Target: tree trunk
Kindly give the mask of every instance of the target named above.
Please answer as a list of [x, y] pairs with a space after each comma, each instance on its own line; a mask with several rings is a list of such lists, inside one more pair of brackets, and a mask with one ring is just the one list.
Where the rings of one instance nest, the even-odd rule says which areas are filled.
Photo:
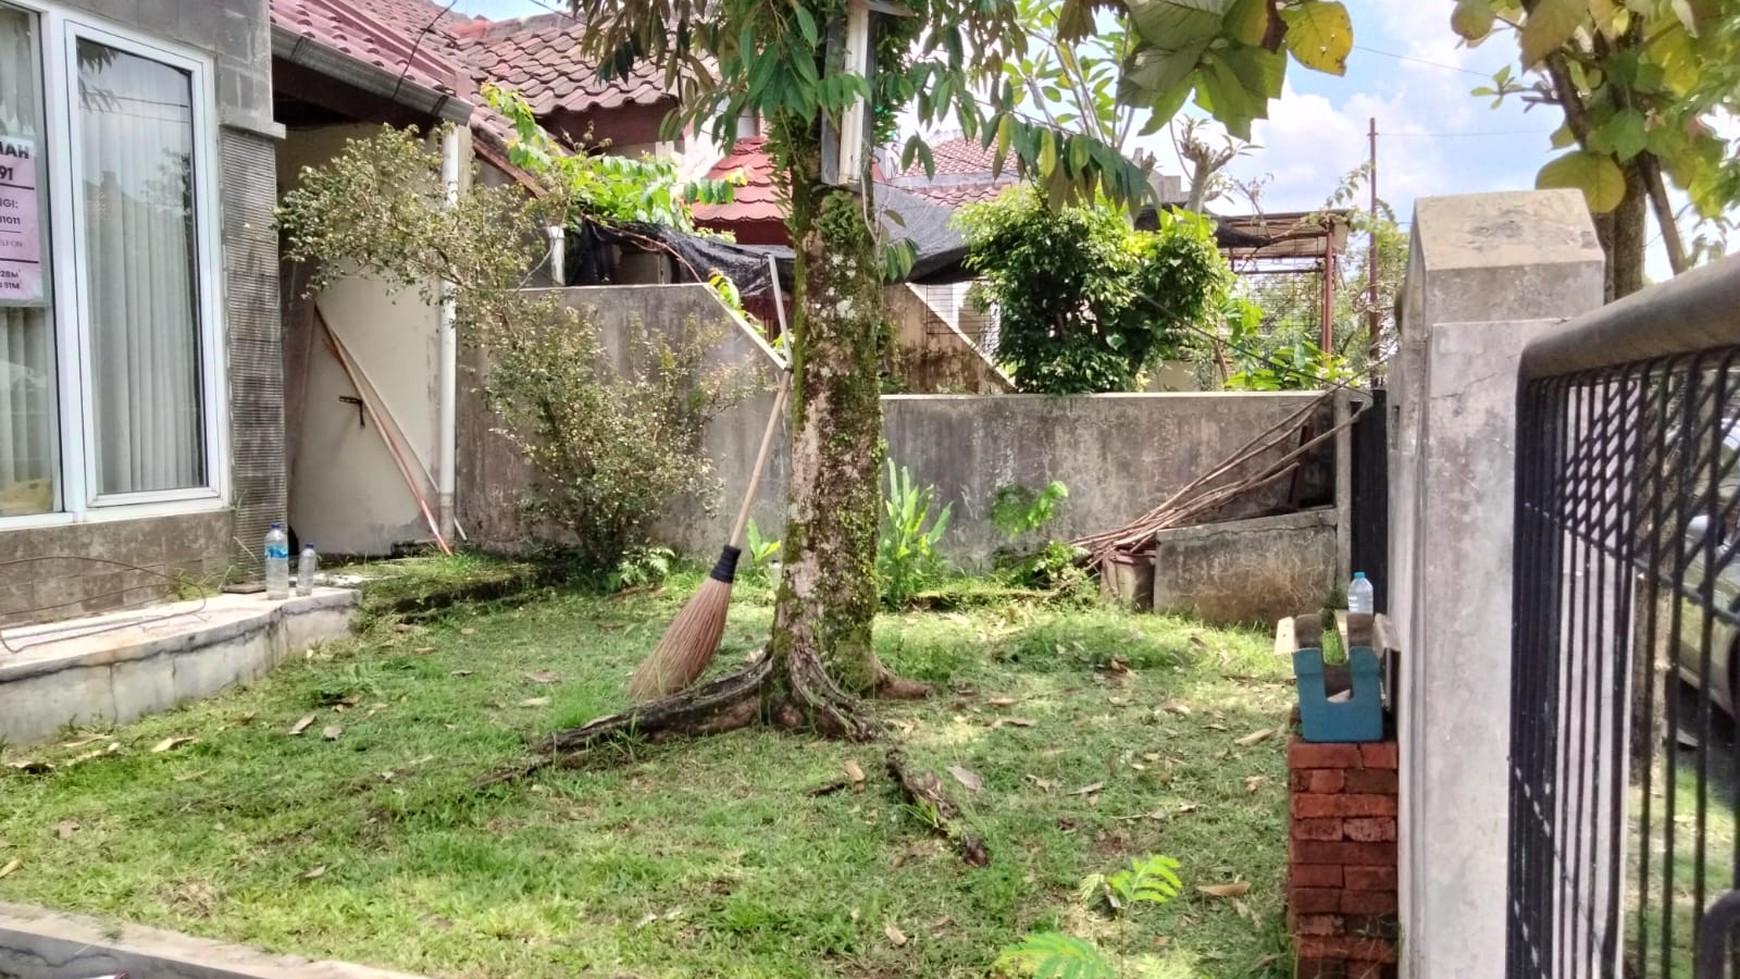
[[816, 169], [794, 165], [790, 227], [796, 255], [796, 315], [790, 342], [793, 382], [788, 510], [783, 542], [783, 570], [770, 649], [777, 665], [798, 657], [821, 662], [837, 686], [851, 693], [886, 696], [924, 696], [929, 686], [895, 678], [879, 664], [872, 645], [872, 623], [879, 601], [876, 554], [880, 509], [878, 475], [883, 455], [879, 367], [888, 329], [876, 238], [865, 217], [873, 210], [869, 198], [801, 179]]
[[1609, 303], [1643, 289], [1646, 245], [1645, 237], [1649, 191], [1645, 173], [1640, 160], [1634, 160], [1624, 168], [1626, 192], [1622, 202], [1610, 213], [1593, 215], [1599, 240], [1606, 257], [1604, 301]]

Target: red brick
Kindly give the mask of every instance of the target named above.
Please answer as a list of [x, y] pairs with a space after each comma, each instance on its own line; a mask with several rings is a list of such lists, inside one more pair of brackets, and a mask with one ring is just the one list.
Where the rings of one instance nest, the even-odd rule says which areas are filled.
[[1363, 765], [1368, 768], [1382, 769], [1394, 771], [1398, 769], [1398, 747], [1396, 741], [1363, 743], [1359, 747]]
[[1340, 909], [1341, 899], [1346, 892], [1328, 888], [1307, 888], [1294, 886], [1289, 888], [1288, 897], [1288, 908], [1301, 915], [1333, 913]]
[[1353, 866], [1345, 869], [1344, 874], [1345, 885], [1349, 890], [1362, 891], [1395, 891], [1398, 887], [1398, 872], [1394, 866]]
[[1398, 775], [1395, 771], [1372, 768], [1347, 770], [1343, 775], [1345, 790], [1351, 793], [1393, 795], [1398, 794]]
[[1360, 915], [1372, 915], [1395, 914], [1398, 909], [1397, 893], [1384, 891], [1358, 891], [1349, 890], [1341, 892], [1339, 910], [1345, 914]]
[[1345, 789], [1347, 772], [1343, 770], [1324, 769], [1311, 771], [1310, 788], [1311, 793], [1332, 795], [1342, 793]]
[[[1397, 840], [1396, 821], [1392, 818], [1354, 818], [1346, 820], [1343, 826], [1345, 838], [1360, 842], [1381, 842]], [[1301, 820], [1294, 823], [1305, 822], [1315, 822], [1307, 820]]]
[[1387, 972], [1386, 967], [1383, 963], [1368, 961], [1354, 961], [1347, 963], [1346, 979], [1387, 979]]
[[1400, 933], [1399, 920], [1393, 915], [1343, 915], [1344, 933], [1352, 936], [1377, 938], [1392, 942], [1396, 941]]
[[1344, 837], [1343, 820], [1329, 818], [1327, 819], [1293, 819], [1292, 824], [1292, 837], [1296, 839], [1320, 841], [1339, 841]]
[[1292, 924], [1293, 934], [1305, 936], [1334, 936], [1344, 934], [1345, 926], [1342, 917], [1338, 915], [1300, 914], [1295, 917]]
[[1292, 815], [1297, 818], [1358, 817], [1395, 817], [1397, 813], [1397, 798], [1390, 796], [1362, 794], [1328, 795], [1296, 795], [1291, 801]]
[[1295, 737], [1288, 745], [1288, 764], [1290, 769], [1333, 769], [1360, 768], [1362, 764], [1360, 745], [1345, 743], [1309, 743]]
[[1396, 863], [1396, 844], [1384, 842], [1374, 843], [1313, 841], [1290, 839], [1288, 843], [1290, 865], [1349, 865], [1361, 867], [1394, 867]]
[[1302, 864], [1293, 866], [1289, 870], [1289, 883], [1293, 886], [1312, 888], [1339, 888], [1343, 886], [1343, 869], [1339, 866], [1330, 866]]
[[1391, 963], [1396, 960], [1395, 948], [1392, 943], [1379, 939], [1345, 936], [1301, 937], [1296, 944], [1296, 951], [1300, 958], [1337, 959], [1348, 959], [1364, 962]]
[[1301, 957], [1297, 962], [1295, 973], [1296, 979], [1346, 979], [1346, 961], [1341, 958], [1311, 958]]

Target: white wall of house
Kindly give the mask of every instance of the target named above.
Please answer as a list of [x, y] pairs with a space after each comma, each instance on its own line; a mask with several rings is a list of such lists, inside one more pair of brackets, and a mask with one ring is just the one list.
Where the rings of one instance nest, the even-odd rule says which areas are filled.
[[[414, 289], [391, 294], [383, 281], [353, 276], [330, 285], [315, 300], [325, 321], [356, 363], [360, 384], [373, 390], [360, 394], [317, 333], [310, 350], [289, 491], [289, 519], [299, 537], [332, 554], [387, 554], [395, 545], [432, 539], [426, 519], [372, 418], [359, 422], [359, 406], [338, 400], [342, 397], [367, 397], [390, 417], [406, 459], [433, 511], [436, 497], [431, 475], [438, 460], [438, 400], [439, 312]], [[302, 167], [324, 163], [342, 149], [345, 139], [371, 136], [379, 127], [359, 125], [292, 131], [278, 149], [282, 190], [294, 186]]]

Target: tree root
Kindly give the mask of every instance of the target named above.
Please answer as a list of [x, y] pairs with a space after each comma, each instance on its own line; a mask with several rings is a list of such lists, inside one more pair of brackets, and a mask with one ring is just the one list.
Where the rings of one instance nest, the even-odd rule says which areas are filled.
[[930, 770], [909, 770], [899, 748], [891, 748], [887, 755], [887, 769], [901, 789], [904, 796], [919, 812], [937, 834], [949, 840], [959, 852], [963, 860], [971, 866], [982, 867], [989, 865], [989, 856], [983, 841], [965, 825], [960, 809], [947, 796], [940, 778]]

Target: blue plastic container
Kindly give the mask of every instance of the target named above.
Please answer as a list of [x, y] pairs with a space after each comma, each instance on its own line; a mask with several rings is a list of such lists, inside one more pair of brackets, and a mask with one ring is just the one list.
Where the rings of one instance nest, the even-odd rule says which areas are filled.
[[1292, 654], [1300, 707], [1301, 737], [1308, 742], [1373, 742], [1382, 740], [1384, 731], [1380, 660], [1371, 648], [1356, 647], [1350, 650], [1347, 668], [1351, 678], [1351, 696], [1342, 701], [1330, 701], [1326, 692], [1325, 667], [1321, 648], [1297, 650]]

